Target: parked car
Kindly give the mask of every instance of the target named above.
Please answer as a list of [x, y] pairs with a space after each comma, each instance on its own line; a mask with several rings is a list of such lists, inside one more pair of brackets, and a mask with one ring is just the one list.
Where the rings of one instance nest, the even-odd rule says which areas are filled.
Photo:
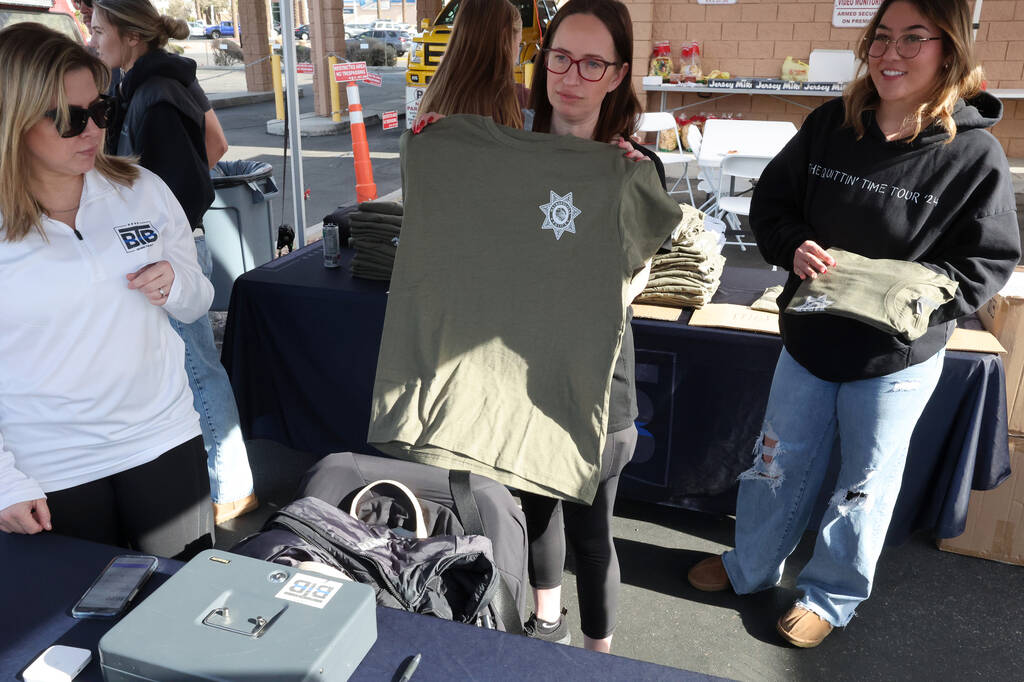
[[385, 20], [376, 20], [369, 25], [368, 29], [375, 30], [388, 30], [407, 31], [411, 29], [411, 25]]
[[21, 22], [34, 22], [43, 24], [68, 36], [80, 43], [85, 43], [89, 40], [81, 24], [69, 13], [49, 3], [44, 3], [37, 0], [0, 0], [0, 28]]
[[365, 61], [368, 66], [393, 66], [397, 58], [397, 53], [394, 45], [386, 43], [380, 39], [369, 37], [366, 32], [360, 36], [346, 40], [346, 58], [352, 61]]
[[205, 27], [205, 34], [208, 39], [218, 39], [225, 36], [235, 37], [235, 28], [233, 22], [229, 21], [223, 21], [218, 24]]
[[403, 56], [408, 50], [411, 44], [411, 40], [404, 35], [402, 31], [396, 30], [372, 29], [356, 36], [359, 39], [376, 39], [392, 46], [399, 57]]
[[206, 25], [200, 21], [192, 21], [188, 22], [190, 34], [188, 38], [205, 37], [206, 33]]
[[310, 31], [308, 23], [307, 25], [302, 25], [297, 27], [294, 32], [296, 38], [302, 40], [309, 40], [310, 36]]

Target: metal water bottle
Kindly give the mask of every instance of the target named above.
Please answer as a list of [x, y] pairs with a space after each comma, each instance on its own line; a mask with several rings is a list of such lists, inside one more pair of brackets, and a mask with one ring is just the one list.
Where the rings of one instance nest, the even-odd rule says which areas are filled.
[[322, 235], [322, 240], [324, 263], [324, 267], [331, 268], [337, 268], [340, 264], [340, 253], [339, 228], [337, 224], [325, 221], [323, 224]]

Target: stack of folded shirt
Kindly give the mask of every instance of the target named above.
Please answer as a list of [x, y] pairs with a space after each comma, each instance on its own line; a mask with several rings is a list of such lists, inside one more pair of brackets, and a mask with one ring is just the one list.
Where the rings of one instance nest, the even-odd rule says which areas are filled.
[[403, 206], [400, 202], [382, 201], [368, 201], [360, 204], [358, 211], [349, 214], [350, 245], [356, 252], [352, 262], [352, 275], [359, 277], [377, 280], [390, 280], [398, 245], [403, 216]]
[[683, 220], [674, 232], [671, 252], [656, 255], [653, 260], [651, 275], [647, 286], [635, 302], [664, 306], [700, 308], [711, 300], [719, 286], [725, 257], [721, 255], [721, 239], [718, 233], [703, 229], [704, 214], [691, 206], [681, 205]]

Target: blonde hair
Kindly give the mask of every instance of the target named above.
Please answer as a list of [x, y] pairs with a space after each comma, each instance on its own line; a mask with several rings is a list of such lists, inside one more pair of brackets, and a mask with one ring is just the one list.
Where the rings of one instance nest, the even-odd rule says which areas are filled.
[[189, 28], [187, 22], [182, 19], [160, 14], [148, 0], [94, 0], [94, 12], [99, 11], [118, 31], [121, 36], [131, 33], [137, 34], [142, 42], [146, 43], [150, 49], [162, 49], [170, 38], [183, 39], [189, 37]]
[[446, 114], [474, 114], [492, 117], [499, 125], [522, 128], [523, 122], [522, 112], [516, 94], [513, 74], [514, 56], [509, 50], [515, 33], [522, 28], [522, 19], [517, 9], [507, 0], [463, 0], [457, 12], [450, 41], [441, 64], [431, 81], [419, 105], [419, 111]]
[[[41, 219], [43, 207], [31, 194], [30, 163], [24, 137], [28, 130], [42, 120], [46, 111], [56, 107], [56, 124], [59, 128], [67, 123], [69, 112], [64, 82], [67, 73], [83, 68], [90, 72], [100, 93], [106, 89], [110, 76], [108, 68], [84, 47], [63, 34], [36, 23], [20, 23], [0, 30], [0, 215], [2, 219], [2, 240], [14, 242], [20, 241], [34, 228], [43, 234]], [[107, 179], [129, 187], [138, 176], [138, 171], [129, 160], [108, 156], [101, 149], [96, 155], [95, 168]]]
[[894, 2], [907, 2], [941, 30], [944, 65], [939, 77], [923, 102], [906, 120], [913, 125], [913, 134], [910, 139], [917, 138], [926, 123], [937, 121], [948, 133], [947, 144], [956, 136], [956, 125], [951, 115], [959, 98], [967, 99], [979, 93], [984, 72], [975, 59], [971, 23], [970, 10], [965, 0], [884, 0], [867, 27], [855, 53], [864, 67], [864, 74], [851, 83], [844, 92], [845, 118], [844, 125], [854, 128], [859, 140], [866, 132], [863, 116], [864, 111], [877, 111], [880, 103], [878, 92], [866, 68], [870, 43], [886, 11]]

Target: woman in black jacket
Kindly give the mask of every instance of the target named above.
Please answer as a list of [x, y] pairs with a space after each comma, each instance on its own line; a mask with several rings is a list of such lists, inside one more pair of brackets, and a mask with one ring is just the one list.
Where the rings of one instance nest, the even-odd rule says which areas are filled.
[[[800, 131], [765, 170], [752, 198], [751, 224], [765, 260], [791, 271], [779, 303], [784, 349], [777, 366], [752, 469], [742, 474], [737, 509], [735, 550], [702, 561], [690, 570], [689, 581], [700, 590], [734, 589], [740, 595], [770, 588], [780, 581], [785, 561], [800, 540], [820, 491], [837, 434], [841, 443], [840, 475], [820, 527], [814, 553], [796, 581], [804, 596], [777, 622], [780, 635], [798, 647], [816, 647], [833, 628], [847, 625], [859, 604], [869, 596], [874, 572], [901, 485], [910, 436], [941, 374], [945, 346], [958, 317], [974, 312], [1006, 282], [1021, 253], [1008, 163], [998, 142], [986, 129], [1000, 120], [1001, 102], [980, 90], [982, 74], [974, 59], [969, 5], [963, 0], [885, 0], [870, 23], [857, 50], [868, 72], [850, 85], [842, 98], [828, 102], [808, 116]], [[888, 262], [872, 278], [898, 286], [897, 271], [924, 279], [942, 275], [957, 285], [953, 299], [932, 309], [917, 301], [927, 327], [918, 339], [884, 331], [863, 320], [829, 314], [827, 297], [793, 298], [803, 279], [842, 277], [830, 247]], [[887, 306], [884, 293], [866, 302], [867, 318]], [[792, 300], [801, 310], [785, 311]]]
[[[188, 37], [188, 25], [182, 20], [160, 14], [148, 0], [94, 0], [92, 45], [110, 69], [120, 69], [123, 75], [116, 88], [119, 112], [113, 125], [108, 129], [107, 152], [138, 157], [140, 165], [156, 173], [169, 187], [184, 210], [193, 231], [199, 262], [208, 278], [213, 266], [202, 228], [202, 220], [214, 197], [208, 163], [203, 98], [197, 90], [195, 62], [163, 50], [169, 38]], [[231, 385], [219, 360], [209, 319], [205, 315], [192, 324], [171, 323], [186, 345], [186, 369], [203, 432], [216, 519], [219, 523], [256, 507], [252, 477]]]

